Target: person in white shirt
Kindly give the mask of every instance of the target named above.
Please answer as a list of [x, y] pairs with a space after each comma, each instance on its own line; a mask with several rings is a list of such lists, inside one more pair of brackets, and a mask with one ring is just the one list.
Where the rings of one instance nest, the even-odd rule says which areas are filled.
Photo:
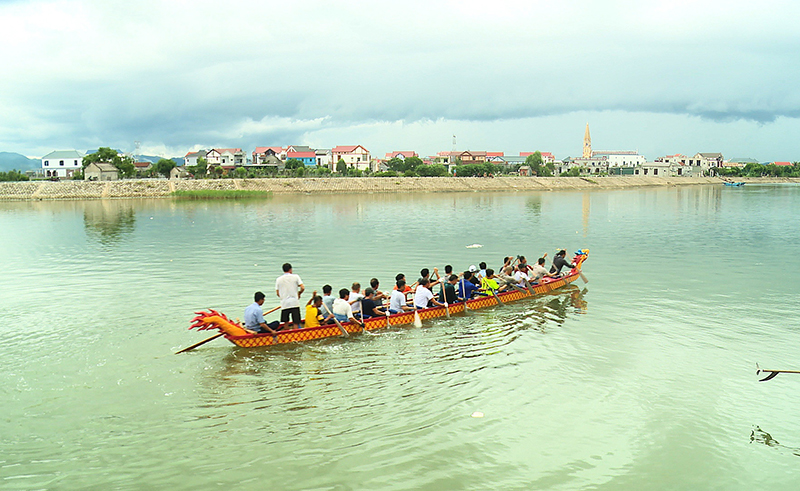
[[550, 274], [544, 266], [545, 262], [545, 258], [541, 256], [538, 260], [537, 264], [532, 267], [531, 271], [530, 280], [534, 283], [536, 283], [544, 277], [549, 277], [558, 276], [555, 274]]
[[352, 307], [353, 313], [357, 313], [361, 311], [361, 304], [360, 300], [364, 298], [364, 296], [360, 291], [361, 287], [359, 282], [354, 282], [352, 285], [351, 290], [348, 301]]
[[444, 304], [434, 299], [432, 292], [427, 288], [430, 283], [429, 280], [425, 278], [421, 278], [415, 292], [413, 304], [415, 308], [420, 309], [428, 308], [429, 303], [438, 306], [444, 306]]
[[333, 316], [340, 322], [352, 322], [357, 324], [361, 324], [353, 315], [352, 307], [348, 300], [350, 293], [346, 288], [339, 290], [339, 298], [333, 301]]
[[406, 295], [403, 293], [406, 287], [406, 282], [403, 278], [396, 282], [396, 288], [391, 292], [390, 299], [389, 311], [392, 315], [406, 311], [415, 310], [407, 304]]
[[304, 291], [304, 286], [300, 277], [292, 272], [292, 267], [290, 263], [285, 263], [282, 268], [285, 273], [276, 279], [276, 294], [281, 300], [281, 323], [287, 323], [291, 315], [292, 322], [285, 326], [286, 329], [291, 329], [295, 326], [300, 327], [300, 322], [301, 318], [299, 298]]
[[516, 268], [518, 270], [514, 274], [514, 278], [516, 281], [517, 286], [523, 288], [527, 288], [526, 281], [527, 283], [530, 279], [527, 273], [528, 265], [521, 264]]

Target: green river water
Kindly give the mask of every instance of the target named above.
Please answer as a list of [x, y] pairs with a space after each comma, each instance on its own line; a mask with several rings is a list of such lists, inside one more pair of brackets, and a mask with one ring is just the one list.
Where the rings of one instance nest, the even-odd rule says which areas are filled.
[[[374, 489], [739, 490], [800, 488], [800, 375], [783, 374], [768, 382], [757, 382], [755, 362], [772, 369], [799, 369], [800, 308], [798, 302], [800, 186], [749, 184], [741, 188], [703, 186], [580, 192], [275, 196], [268, 200], [240, 202], [187, 202], [167, 200], [127, 200], [0, 203], [0, 408], [0, 489]], [[583, 269], [590, 283], [578, 283], [550, 295], [407, 327], [267, 349], [240, 349], [221, 338], [181, 356], [173, 353], [212, 334], [187, 330], [194, 311], [210, 307], [240, 318], [256, 289], [268, 293], [265, 309], [276, 305], [274, 283], [283, 262], [290, 261], [310, 291], [330, 282], [336, 289], [377, 276], [385, 290], [399, 271], [414, 279], [421, 268], [452, 264], [460, 271], [483, 260], [496, 267], [505, 255], [525, 254], [530, 260], [559, 247], [591, 249]]]

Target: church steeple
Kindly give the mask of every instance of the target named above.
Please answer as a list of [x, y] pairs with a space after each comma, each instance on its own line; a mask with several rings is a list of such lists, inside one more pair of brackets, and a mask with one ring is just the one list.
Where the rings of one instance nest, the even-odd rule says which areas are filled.
[[587, 122], [585, 133], [583, 147], [583, 158], [588, 159], [592, 157], [591, 140], [589, 128], [589, 124]]

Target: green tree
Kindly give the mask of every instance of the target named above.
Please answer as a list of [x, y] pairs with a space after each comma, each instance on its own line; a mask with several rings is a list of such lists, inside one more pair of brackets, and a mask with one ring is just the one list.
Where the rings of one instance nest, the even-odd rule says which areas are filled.
[[247, 169], [243, 167], [236, 167], [234, 171], [234, 177], [241, 179], [247, 177], [248, 173]]
[[208, 168], [208, 160], [202, 157], [198, 157], [196, 165], [190, 166], [186, 169], [196, 178], [200, 178], [206, 175]]
[[344, 160], [340, 158], [337, 163], [336, 165], [336, 169], [337, 173], [344, 175], [347, 171], [347, 166]]
[[285, 169], [293, 170], [298, 169], [305, 167], [304, 163], [299, 160], [292, 158], [293, 159], [288, 159], [285, 164]]
[[445, 166], [440, 164], [436, 164], [428, 165], [423, 164], [418, 166], [414, 169], [416, 173], [420, 176], [427, 177], [438, 177], [445, 176], [448, 174], [447, 170]]
[[28, 176], [16, 170], [11, 170], [7, 172], [0, 172], [0, 181], [27, 181], [29, 180]]
[[543, 161], [542, 156], [540, 151], [537, 151], [532, 154], [526, 157], [525, 164], [530, 167], [533, 174], [537, 176], [541, 176], [543, 171]]
[[220, 178], [224, 175], [225, 171], [225, 169], [221, 166], [216, 165], [218, 166], [213, 166], [210, 170], [211, 173], [213, 177]]
[[162, 158], [156, 163], [154, 167], [157, 172], [162, 175], [168, 178], [170, 177], [170, 172], [176, 167], [176, 163], [170, 159], [166, 159]]
[[113, 165], [119, 170], [123, 177], [134, 177], [136, 172], [132, 156], [121, 155], [115, 150], [108, 147], [100, 147], [97, 152], [85, 156], [82, 160], [82, 171], [91, 163], [109, 163]]
[[580, 175], [580, 168], [578, 167], [574, 167], [562, 173], [561, 172], [560, 177], [579, 177]]

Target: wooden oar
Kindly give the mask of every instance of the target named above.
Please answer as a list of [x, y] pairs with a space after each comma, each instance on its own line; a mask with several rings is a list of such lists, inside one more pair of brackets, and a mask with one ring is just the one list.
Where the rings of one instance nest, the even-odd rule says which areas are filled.
[[[223, 335], [225, 333], [219, 333], [217, 334], [197, 343], [192, 345], [177, 352], [174, 354], [178, 354], [192, 350]], [[265, 315], [274, 312], [282, 307], [278, 306], [262, 314]]]
[[763, 372], [764, 373], [769, 373], [769, 375], [764, 378], [758, 381], [766, 381], [770, 380], [775, 377], [780, 373], [787, 373], [800, 374], [800, 371], [792, 370], [772, 370], [760, 369], [759, 365], [756, 363], [757, 369], [757, 375], [759, 375]]
[[[470, 310], [471, 310], [468, 306], [467, 302], [469, 298], [464, 297], [464, 311], [466, 312]], [[465, 294], [465, 287], [464, 282], [467, 281], [462, 278], [460, 281], [461, 281], [461, 286], [462, 294]]]
[[224, 333], [219, 333], [204, 340], [190, 346], [186, 348], [182, 349], [174, 354], [178, 354], [192, 350], [198, 347], [219, 337], [223, 336]]
[[330, 310], [324, 302], [323, 301], [323, 306], [324, 306], [329, 315], [331, 315], [336, 324], [343, 334], [344, 337], [348, 337], [349, 333], [345, 330], [343, 326], [340, 322]]
[[442, 288], [442, 292], [443, 302], [445, 306], [447, 318], [451, 317], [447, 300], [445, 288], [445, 283], [442, 283], [441, 288]]
[[360, 298], [358, 301], [360, 309], [359, 309], [361, 317], [361, 331], [363, 334], [365, 329], [364, 324], [363, 305], [362, 301]]
[[582, 280], [584, 283], [588, 283], [588, 280], [582, 272], [582, 271], [579, 270], [579, 275]]

